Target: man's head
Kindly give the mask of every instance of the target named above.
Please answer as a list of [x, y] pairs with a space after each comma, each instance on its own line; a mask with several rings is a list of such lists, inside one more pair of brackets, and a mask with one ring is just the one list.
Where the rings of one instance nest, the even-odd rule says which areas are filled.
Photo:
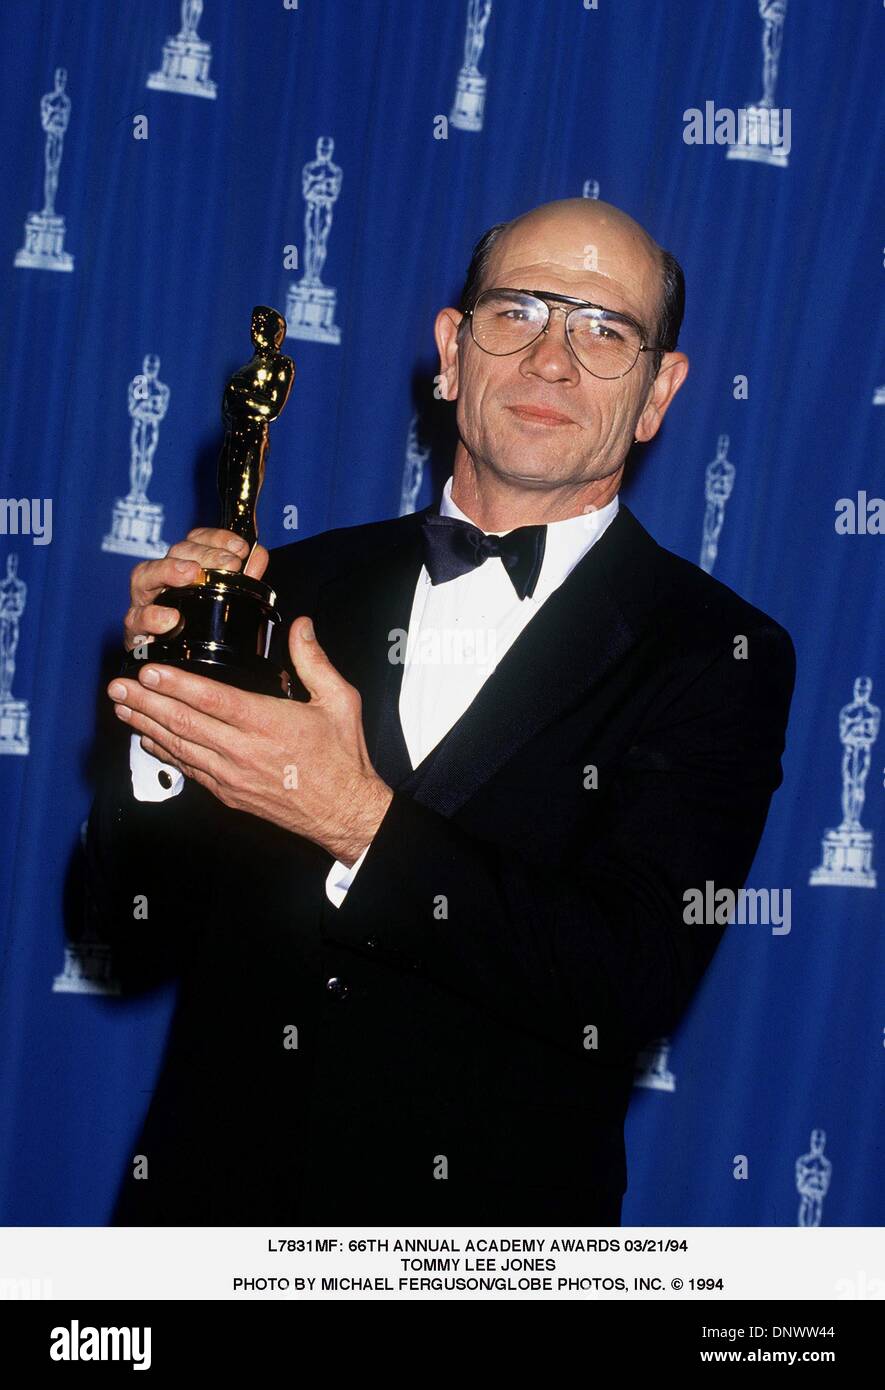
[[[634, 439], [651, 439], [688, 371], [688, 358], [675, 351], [685, 296], [680, 266], [631, 217], [605, 202], [577, 198], [548, 203], [486, 232], [475, 247], [458, 311], [444, 308], [436, 318], [444, 397], [456, 399], [460, 446], [478, 472], [487, 468], [504, 483], [528, 489], [579, 491], [586, 484], [609, 480], [594, 491], [605, 501], [617, 490], [627, 453]], [[576, 358], [565, 335], [565, 313], [552, 312], [546, 330], [532, 344], [509, 356], [495, 356], [476, 346], [466, 314], [482, 291], [497, 287], [537, 290], [579, 298], [632, 318], [642, 326], [645, 345], [661, 344], [660, 351], [641, 351], [632, 370], [614, 380], [596, 377]], [[519, 406], [541, 407], [568, 417], [567, 423], [550, 423], [518, 413]]]

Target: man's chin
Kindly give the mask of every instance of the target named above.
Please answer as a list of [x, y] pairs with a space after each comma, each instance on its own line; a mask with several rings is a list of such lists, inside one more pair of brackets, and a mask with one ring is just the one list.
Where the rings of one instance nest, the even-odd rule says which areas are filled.
[[503, 452], [497, 451], [491, 459], [492, 470], [503, 480], [524, 486], [548, 487], [552, 484], [561, 484], [569, 480], [571, 472], [560, 450], [550, 449], [528, 449], [524, 447], [513, 447]]

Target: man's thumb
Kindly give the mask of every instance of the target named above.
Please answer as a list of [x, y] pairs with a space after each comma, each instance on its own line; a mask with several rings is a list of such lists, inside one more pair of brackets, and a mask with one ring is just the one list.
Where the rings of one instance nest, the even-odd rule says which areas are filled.
[[295, 672], [311, 697], [319, 696], [342, 680], [316, 639], [312, 621], [306, 617], [300, 617], [291, 624], [289, 631], [289, 653]]

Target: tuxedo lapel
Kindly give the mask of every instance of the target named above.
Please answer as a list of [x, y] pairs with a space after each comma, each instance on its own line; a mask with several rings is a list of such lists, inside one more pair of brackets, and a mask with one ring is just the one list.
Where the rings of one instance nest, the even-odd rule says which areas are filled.
[[321, 592], [317, 612], [318, 634], [335, 666], [361, 691], [367, 745], [372, 763], [388, 783], [443, 814], [452, 815], [534, 735], [594, 687], [634, 645], [661, 597], [655, 587], [656, 544], [622, 502], [615, 519], [519, 635], [456, 724], [413, 771], [401, 729], [398, 707], [404, 665], [389, 658], [397, 633], [404, 649], [414, 594], [422, 563], [420, 515], [380, 557], [329, 582]]
[[401, 532], [391, 544], [367, 561], [327, 582], [319, 592], [316, 616], [317, 634], [332, 663], [361, 693], [366, 744], [372, 764], [388, 784], [397, 787], [413, 770], [403, 733], [398, 710], [403, 671], [403, 662], [389, 658], [405, 648], [413, 600], [423, 561], [420, 524], [425, 514], [435, 508], [429, 507], [403, 521]]

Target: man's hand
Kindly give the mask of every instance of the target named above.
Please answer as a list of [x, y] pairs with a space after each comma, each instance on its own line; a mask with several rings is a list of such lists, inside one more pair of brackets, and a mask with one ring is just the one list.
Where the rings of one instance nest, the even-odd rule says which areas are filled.
[[257, 542], [250, 553], [248, 543], [231, 531], [221, 528], [195, 528], [190, 531], [186, 539], [171, 546], [164, 558], [140, 563], [133, 568], [130, 580], [131, 605], [124, 620], [124, 646], [127, 651], [171, 630], [180, 620], [179, 610], [154, 603], [155, 598], [165, 588], [186, 586], [197, 582], [201, 569], [212, 568], [236, 571], [246, 562], [243, 573], [259, 580], [267, 567], [270, 552]]
[[137, 680], [117, 678], [107, 686], [117, 715], [142, 735], [142, 747], [204, 786], [227, 806], [253, 814], [315, 842], [350, 867], [371, 842], [394, 794], [371, 766], [364, 738], [359, 692], [341, 677], [315, 639], [309, 618], [295, 620], [288, 634], [292, 663], [311, 700], [307, 703], [248, 693], [161, 663], [146, 662]]

